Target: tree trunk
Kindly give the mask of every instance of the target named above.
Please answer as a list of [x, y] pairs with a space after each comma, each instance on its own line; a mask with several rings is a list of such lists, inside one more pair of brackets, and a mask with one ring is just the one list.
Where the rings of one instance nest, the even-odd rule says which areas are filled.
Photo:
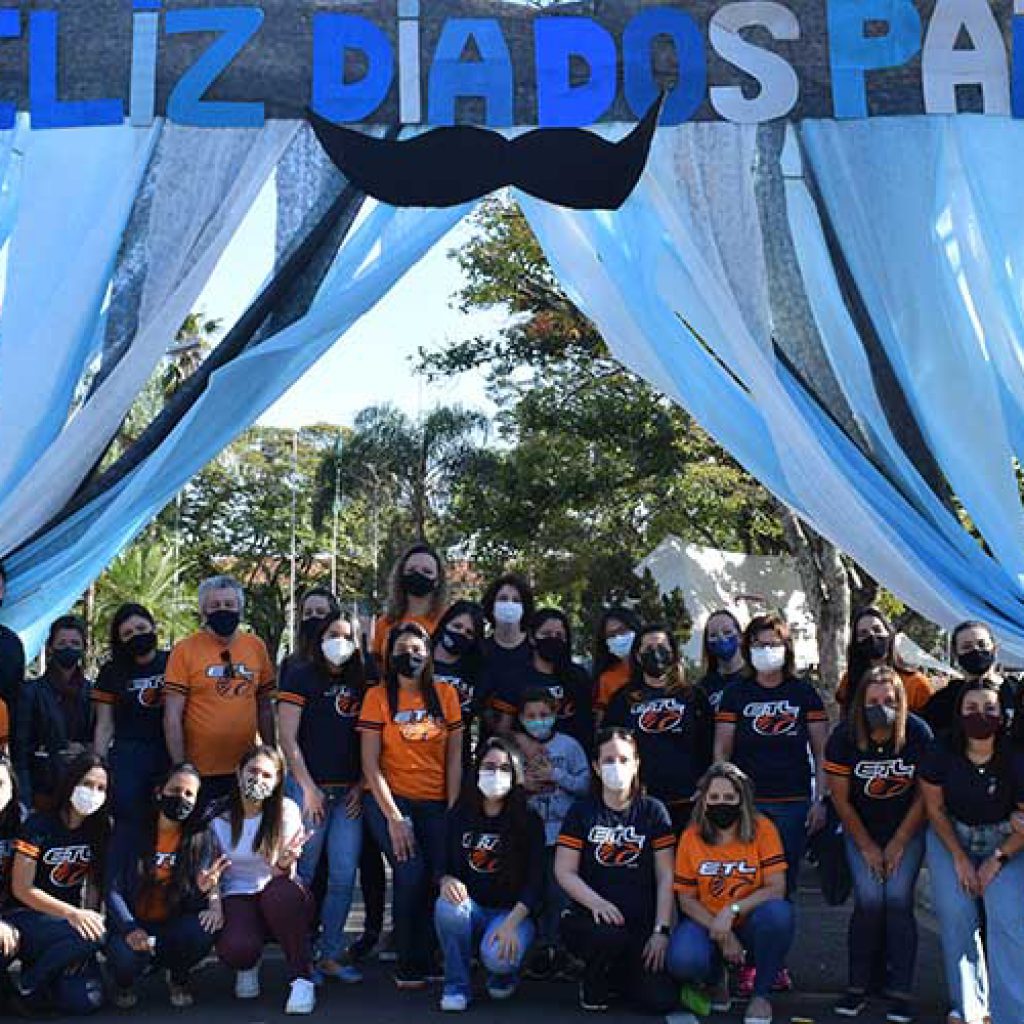
[[792, 510], [779, 503], [780, 517], [787, 545], [794, 560], [807, 598], [809, 610], [816, 623], [819, 658], [819, 675], [824, 690], [831, 696], [835, 693], [844, 664], [851, 611], [851, 591], [848, 573], [841, 554], [837, 548], [800, 520]]

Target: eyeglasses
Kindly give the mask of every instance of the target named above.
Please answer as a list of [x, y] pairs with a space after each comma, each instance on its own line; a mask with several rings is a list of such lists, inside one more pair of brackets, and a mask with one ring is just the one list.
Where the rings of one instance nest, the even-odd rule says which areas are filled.
[[224, 677], [231, 679], [235, 678], [235, 667], [232, 661], [230, 652], [226, 650], [220, 652], [221, 659], [224, 665]]

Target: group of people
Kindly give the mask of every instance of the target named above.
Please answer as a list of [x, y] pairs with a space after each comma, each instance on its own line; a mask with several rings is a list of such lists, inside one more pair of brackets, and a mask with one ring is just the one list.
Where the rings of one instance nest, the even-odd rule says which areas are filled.
[[[674, 633], [624, 607], [608, 608], [597, 625], [590, 672], [575, 662], [572, 623], [558, 608], [537, 608], [529, 582], [514, 573], [493, 580], [480, 601], [448, 601], [444, 561], [429, 545], [415, 544], [395, 563], [387, 612], [366, 645], [359, 620], [322, 587], [305, 593], [294, 651], [276, 669], [261, 639], [242, 629], [246, 594], [230, 576], [213, 577], [198, 588], [202, 628], [166, 652], [147, 608], [126, 603], [112, 619], [109, 656], [94, 682], [84, 675], [85, 626], [72, 616], [53, 622], [42, 677], [26, 682], [0, 661], [0, 724], [8, 717], [10, 756], [0, 760], [1, 956], [22, 968], [5, 982], [13, 1005], [28, 1012], [47, 1002], [68, 1013], [93, 1010], [104, 997], [97, 955], [101, 951], [119, 1008], [135, 1005], [140, 975], [162, 968], [172, 1006], [191, 1005], [190, 971], [213, 953], [234, 972], [238, 998], [258, 996], [264, 945], [280, 944], [290, 976], [286, 1012], [310, 1013], [321, 981], [360, 982], [366, 956], [394, 954], [396, 987], [416, 991], [440, 981], [442, 1011], [468, 1009], [477, 962], [490, 1000], [510, 999], [522, 977], [578, 982], [580, 1007], [599, 1012], [618, 999], [660, 1015], [681, 1005], [724, 1012], [744, 997], [746, 1024], [770, 1024], [772, 993], [793, 987], [787, 960], [797, 923], [793, 897], [809, 839], [838, 816], [853, 884], [848, 988], [835, 1011], [853, 1018], [878, 997], [893, 1024], [911, 1021], [916, 948], [915, 882], [926, 862], [943, 943], [951, 1024], [1020, 1024], [1024, 1019], [1024, 777], [1018, 755], [1019, 687], [999, 674], [996, 638], [984, 623], [964, 622], [951, 636], [959, 677], [941, 690], [894, 660], [894, 628], [876, 608], [857, 613], [834, 726], [816, 686], [796, 672], [790, 628], [779, 614], [757, 615], [745, 626], [727, 609], [706, 620], [701, 677], [689, 678]], [[358, 880], [366, 910], [364, 933], [347, 945], [344, 931]], [[385, 934], [386, 862], [391, 867], [393, 936]], [[17, 647], [0, 629], [0, 660]]]

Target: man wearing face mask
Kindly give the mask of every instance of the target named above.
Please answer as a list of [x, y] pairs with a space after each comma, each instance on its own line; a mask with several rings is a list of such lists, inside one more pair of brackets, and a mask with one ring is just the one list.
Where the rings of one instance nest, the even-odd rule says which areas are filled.
[[276, 742], [272, 698], [276, 674], [263, 640], [239, 629], [244, 607], [244, 590], [232, 576], [215, 576], [199, 584], [198, 601], [203, 628], [174, 646], [165, 672], [164, 730], [171, 763], [187, 760], [196, 765], [204, 779], [199, 799], [203, 805], [230, 792], [237, 763], [258, 736], [268, 745]]

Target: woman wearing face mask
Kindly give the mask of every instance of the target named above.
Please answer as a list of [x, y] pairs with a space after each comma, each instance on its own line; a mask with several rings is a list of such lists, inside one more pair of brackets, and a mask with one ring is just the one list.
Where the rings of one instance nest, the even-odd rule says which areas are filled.
[[[999, 685], [986, 679], [974, 679], [961, 685], [954, 707], [953, 733], [948, 741], [937, 740], [925, 758], [920, 775], [929, 826], [926, 837], [926, 853], [935, 911], [939, 922], [950, 1005], [949, 1024], [1007, 1024], [1024, 1020], [1024, 928], [1020, 911], [1024, 880], [1024, 836], [1013, 831], [1010, 818], [1024, 803], [1024, 777], [1004, 738]], [[984, 903], [986, 941], [982, 947], [979, 904]]]
[[675, 886], [683, 919], [673, 934], [668, 955], [669, 972], [683, 983], [712, 985], [712, 1010], [727, 1014], [731, 1003], [726, 965], [741, 966], [748, 950], [758, 978], [744, 1016], [745, 1024], [771, 1024], [770, 982], [781, 969], [794, 935], [793, 907], [786, 899], [785, 879], [786, 863], [778, 833], [770, 819], [756, 812], [750, 779], [732, 763], [717, 763], [700, 781], [693, 820], [683, 835], [676, 854]]
[[325, 619], [330, 615], [340, 612], [340, 606], [336, 597], [327, 587], [315, 586], [305, 591], [299, 603], [299, 620], [293, 642], [293, 649], [281, 662], [278, 672], [278, 687], [283, 687], [292, 668], [310, 660], [317, 650], [317, 635]]
[[321, 928], [317, 966], [322, 974], [353, 984], [363, 978], [355, 964], [342, 964], [344, 936], [362, 844], [362, 837], [359, 739], [356, 730], [365, 687], [362, 662], [356, 642], [357, 622], [336, 610], [319, 621], [309, 659], [293, 668], [278, 694], [281, 741], [291, 775], [301, 789], [304, 824], [309, 834], [298, 867], [299, 878], [311, 888], [321, 859], [327, 855], [327, 886], [321, 910]]
[[924, 854], [924, 805], [915, 779], [932, 737], [926, 723], [908, 711], [902, 680], [893, 669], [883, 666], [869, 669], [854, 692], [847, 717], [837, 724], [826, 745], [825, 766], [830, 778], [833, 803], [843, 825], [847, 857], [854, 883], [854, 908], [849, 927], [849, 990], [834, 1009], [840, 1016], [857, 1016], [865, 1007], [875, 962], [885, 966], [884, 993], [889, 1001], [887, 1021], [904, 1024], [912, 1019], [910, 1004], [917, 947], [914, 890]]
[[680, 835], [689, 821], [697, 784], [710, 764], [714, 733], [714, 718], [706, 691], [687, 683], [676, 640], [665, 625], [647, 625], [637, 634], [632, 659], [633, 677], [631, 683], [613, 698], [605, 719], [606, 725], [627, 728], [636, 736], [643, 766], [643, 780], [647, 793], [663, 802], [669, 810], [675, 835]]
[[535, 980], [573, 980], [570, 961], [560, 943], [559, 922], [566, 905], [566, 898], [554, 875], [556, 844], [565, 817], [575, 800], [588, 792], [591, 778], [590, 766], [583, 748], [569, 735], [556, 731], [558, 700], [546, 689], [538, 688], [525, 692], [519, 712], [519, 731], [514, 736], [525, 760], [525, 789], [529, 796], [529, 805], [543, 823], [545, 838], [543, 888], [536, 943], [527, 964], [526, 976]]
[[226, 857], [218, 855], [211, 832], [194, 815], [201, 780], [197, 770], [187, 763], [172, 767], [156, 787], [143, 827], [118, 823], [112, 843], [107, 904], [111, 931], [125, 939], [109, 962], [118, 988], [115, 1000], [117, 1007], [125, 1010], [137, 1004], [135, 982], [151, 965], [166, 969], [170, 1003], [176, 1009], [193, 1005], [188, 973], [212, 948], [215, 936], [223, 924], [219, 880], [228, 863]]
[[527, 580], [516, 573], [508, 573], [497, 578], [486, 589], [482, 601], [485, 617], [492, 627], [492, 635], [483, 642], [481, 670], [478, 686], [478, 705], [481, 710], [483, 733], [500, 732], [507, 733], [511, 725], [511, 717], [495, 704], [506, 704], [514, 695], [516, 707], [524, 688], [521, 681], [532, 660], [532, 651], [525, 627], [532, 620], [535, 609], [534, 594]]
[[384, 683], [366, 692], [359, 721], [363, 776], [370, 791], [363, 802], [368, 826], [392, 867], [394, 892], [393, 913], [398, 960], [395, 982], [398, 989], [422, 989], [434, 972], [432, 935], [422, 924], [429, 920], [431, 885], [439, 879], [444, 857], [444, 823], [446, 811], [459, 797], [462, 773], [462, 725], [458, 695], [451, 686], [434, 686], [429, 634], [416, 624], [407, 623], [394, 629], [388, 641]]
[[626, 994], [641, 1011], [662, 1016], [678, 1005], [678, 991], [666, 971], [666, 955], [673, 916], [673, 853], [675, 842], [667, 810], [661, 802], [641, 794], [640, 763], [635, 737], [625, 729], [605, 728], [596, 736], [594, 770], [601, 781], [594, 795], [577, 802], [567, 815], [558, 841], [555, 875], [572, 902], [561, 922], [566, 947], [584, 962], [579, 1005], [589, 1011], [607, 1011], [613, 991]]
[[141, 605], [129, 603], [119, 607], [113, 617], [110, 630], [110, 659], [102, 666], [96, 683], [90, 693], [95, 713], [94, 750], [100, 757], [108, 757], [112, 780], [112, 812], [116, 823], [131, 821], [140, 825], [145, 816], [148, 796], [167, 770], [168, 760], [164, 737], [162, 689], [168, 653], [158, 649], [155, 621], [149, 611]]
[[713, 710], [717, 712], [720, 706], [722, 695], [728, 686], [742, 678], [747, 668], [741, 648], [743, 629], [737, 617], [730, 610], [720, 609], [711, 613], [705, 624], [702, 643], [702, 667], [704, 673], [698, 684], [707, 694]]
[[845, 711], [852, 696], [849, 680], [861, 680], [869, 669], [888, 666], [899, 674], [906, 695], [908, 711], [918, 713], [928, 702], [932, 695], [931, 687], [926, 676], [921, 673], [896, 666], [894, 659], [894, 649], [895, 633], [887, 618], [877, 609], [869, 607], [857, 612], [853, 618], [847, 656], [847, 671], [842, 674], [836, 693], [836, 701]]
[[446, 819], [446, 858], [434, 915], [436, 930], [444, 955], [444, 988], [440, 1006], [443, 1011], [465, 1011], [471, 998], [471, 963], [476, 952], [487, 972], [486, 991], [493, 1000], [506, 1000], [514, 994], [523, 957], [534, 939], [533, 915], [539, 904], [543, 866], [543, 826], [528, 807], [523, 787], [523, 769], [519, 753], [510, 741], [496, 737], [487, 740], [481, 750], [474, 786], [467, 786]]
[[95, 953], [125, 944], [120, 936], [109, 934], [101, 912], [110, 829], [106, 805], [109, 776], [102, 759], [89, 751], [76, 756], [66, 767], [54, 796], [54, 810], [29, 816], [14, 844], [15, 854], [10, 886], [16, 908], [5, 916], [20, 935], [19, 958], [23, 966], [17, 991], [32, 1011], [48, 999], [64, 970], [72, 965], [95, 964]]
[[291, 1014], [310, 1014], [316, 1006], [309, 935], [314, 913], [313, 899], [297, 877], [296, 868], [307, 837], [298, 805], [284, 796], [284, 762], [276, 747], [262, 745], [251, 748], [242, 758], [237, 771], [236, 784], [222, 813], [213, 819], [209, 828], [228, 863], [220, 878], [224, 924], [216, 945], [220, 960], [236, 971], [235, 994], [238, 999], [254, 999], [260, 995], [260, 962], [265, 943], [270, 936], [278, 942], [284, 954], [291, 988], [284, 1012]]
[[460, 600], [453, 603], [440, 619], [432, 637], [432, 650], [435, 682], [453, 686], [459, 696], [463, 725], [463, 770], [467, 777], [472, 774], [473, 748], [479, 737], [477, 692], [481, 663], [481, 648], [485, 624], [483, 609], [476, 601]]
[[86, 626], [80, 618], [69, 615], [58, 618], [51, 626], [46, 645], [46, 671], [37, 681], [25, 684], [18, 702], [14, 753], [23, 799], [27, 805], [42, 809], [52, 808], [59, 777], [68, 761], [87, 747], [94, 738], [89, 683], [82, 666], [86, 644]]
[[630, 654], [634, 640], [641, 627], [640, 619], [632, 610], [622, 607], [612, 607], [604, 612], [598, 624], [594, 642], [594, 655], [592, 671], [594, 700], [594, 715], [595, 729], [600, 729], [610, 701], [631, 680]]

